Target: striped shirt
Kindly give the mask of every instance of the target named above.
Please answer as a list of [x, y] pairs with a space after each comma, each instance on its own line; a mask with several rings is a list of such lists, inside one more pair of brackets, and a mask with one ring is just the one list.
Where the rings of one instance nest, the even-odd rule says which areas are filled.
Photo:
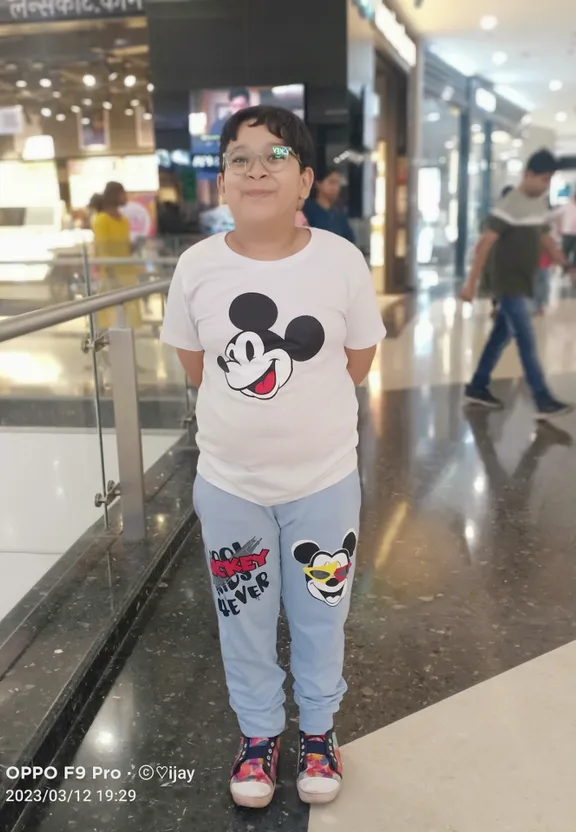
[[493, 289], [496, 298], [521, 296], [532, 296], [534, 276], [538, 268], [542, 251], [542, 235], [548, 232], [549, 201], [547, 194], [537, 197], [529, 197], [519, 189], [515, 189], [495, 205], [487, 221], [487, 228], [497, 233], [499, 237], [493, 249], [492, 273]]

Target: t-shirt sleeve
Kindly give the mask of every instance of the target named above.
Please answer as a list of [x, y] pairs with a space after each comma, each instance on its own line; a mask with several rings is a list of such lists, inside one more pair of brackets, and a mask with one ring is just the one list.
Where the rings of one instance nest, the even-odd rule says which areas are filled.
[[510, 222], [505, 219], [497, 213], [495, 212], [489, 215], [485, 223], [484, 230], [489, 230], [501, 235], [510, 228]]
[[163, 342], [175, 348], [199, 352], [203, 350], [199, 338], [198, 333], [184, 289], [184, 279], [186, 267], [182, 257], [178, 263], [170, 286], [161, 336]]
[[352, 278], [352, 291], [346, 317], [346, 325], [347, 329], [344, 347], [355, 350], [365, 349], [377, 345], [386, 335], [386, 329], [384, 325], [371, 273], [362, 254], [357, 249], [353, 267], [354, 271]]

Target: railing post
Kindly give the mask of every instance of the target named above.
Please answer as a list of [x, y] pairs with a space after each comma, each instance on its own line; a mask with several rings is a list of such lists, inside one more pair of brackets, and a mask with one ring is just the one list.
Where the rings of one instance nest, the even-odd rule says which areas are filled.
[[146, 526], [142, 445], [138, 401], [137, 375], [134, 333], [131, 328], [114, 327], [109, 329], [109, 344], [115, 423], [124, 536], [129, 541], [143, 540], [146, 535]]

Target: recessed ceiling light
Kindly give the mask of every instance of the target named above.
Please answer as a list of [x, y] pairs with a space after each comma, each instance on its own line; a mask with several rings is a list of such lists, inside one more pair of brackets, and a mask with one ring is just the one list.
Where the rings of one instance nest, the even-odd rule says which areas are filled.
[[130, 106], [133, 107], [137, 107], [140, 105], [140, 101], [137, 99], [132, 99], [130, 102]]
[[440, 114], [437, 112], [432, 112], [427, 115], [426, 120], [429, 122], [438, 122], [440, 119]]
[[82, 125], [86, 126], [90, 124], [90, 119], [86, 117], [81, 120]]
[[106, 110], [111, 110], [113, 105], [112, 104], [112, 103], [108, 101], [104, 101], [102, 107]]
[[27, 83], [25, 80], [21, 79], [16, 81], [16, 87], [17, 87], [22, 89], [27, 87]]
[[62, 98], [61, 97], [61, 92], [57, 91], [54, 91], [53, 94], [53, 98], [58, 99]]
[[505, 52], [501, 51], [493, 52], [492, 59], [493, 63], [498, 66], [504, 65], [508, 61], [508, 56]]
[[152, 114], [149, 112], [145, 112], [143, 115], [143, 119], [148, 121], [152, 119]]
[[90, 107], [92, 104], [92, 99], [88, 98], [86, 98], [81, 100], [82, 105], [86, 107]]
[[481, 132], [482, 128], [481, 124], [475, 123], [473, 125], [472, 123], [471, 129], [472, 133], [477, 133]]
[[85, 74], [82, 79], [85, 86], [89, 87], [93, 87], [96, 86], [96, 79], [94, 75], [90, 74]]
[[481, 18], [480, 23], [480, 27], [485, 31], [492, 31], [497, 27], [498, 23], [498, 19], [493, 15], [486, 15]]
[[137, 81], [136, 76], [132, 74], [128, 74], [124, 79], [124, 85], [129, 88], [135, 86], [135, 85]]
[[53, 85], [51, 79], [47, 78], [41, 78], [39, 82], [40, 86], [44, 88], [49, 88]]
[[46, 118], [50, 118], [52, 114], [52, 112], [50, 108], [45, 107], [41, 109], [41, 115]]
[[446, 144], [444, 145], [447, 150], [453, 150], [455, 147], [455, 142], [451, 140], [444, 143]]
[[76, 105], [72, 105], [70, 108], [73, 113], [79, 113], [81, 110], [80, 106]]
[[568, 118], [568, 114], [565, 112], [561, 111], [556, 114], [556, 121], [561, 122], [566, 122]]
[[118, 72], [111, 72], [109, 75], [109, 79], [110, 81], [114, 81], [118, 79]]
[[66, 120], [66, 115], [62, 113], [60, 113], [56, 115], [56, 119], [57, 121], [62, 122]]
[[131, 116], [135, 113], [134, 112], [132, 108], [126, 108], [125, 111], [125, 115], [127, 116]]
[[563, 82], [559, 80], [552, 80], [549, 85], [549, 89], [552, 91], [560, 91], [563, 87]]
[[148, 92], [153, 92], [155, 87], [153, 83], [148, 83], [147, 88]]

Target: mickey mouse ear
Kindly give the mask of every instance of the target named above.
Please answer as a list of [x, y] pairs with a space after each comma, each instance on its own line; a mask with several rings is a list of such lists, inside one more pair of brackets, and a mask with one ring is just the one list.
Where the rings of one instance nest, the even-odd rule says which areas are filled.
[[278, 310], [273, 300], [267, 296], [259, 293], [245, 293], [235, 298], [232, 302], [229, 309], [229, 317], [234, 326], [243, 331], [250, 331], [261, 332], [271, 328], [277, 320]]
[[317, 319], [311, 316], [300, 316], [293, 320], [288, 326], [286, 330], [285, 341], [285, 349], [288, 354], [294, 361], [303, 362], [311, 359], [319, 352], [323, 345], [325, 340], [325, 333], [323, 327]]

